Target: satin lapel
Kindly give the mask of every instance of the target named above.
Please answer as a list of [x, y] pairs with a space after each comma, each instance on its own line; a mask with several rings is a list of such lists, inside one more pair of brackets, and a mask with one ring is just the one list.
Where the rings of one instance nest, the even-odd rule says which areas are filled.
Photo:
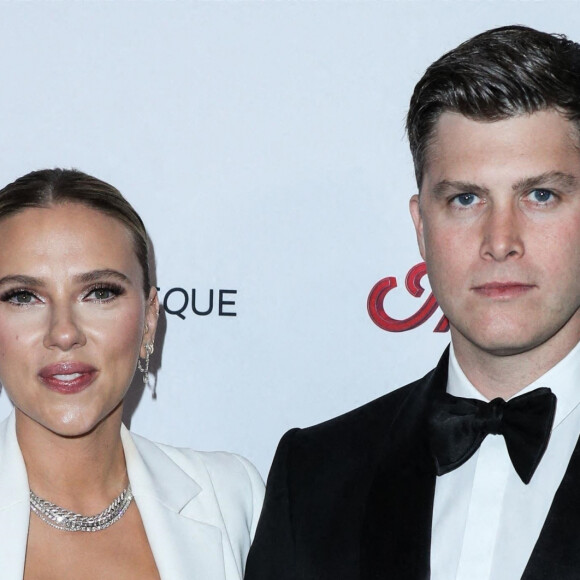
[[[241, 580], [241, 573], [229, 553], [224, 554], [222, 543], [221, 518], [210, 485], [205, 484], [205, 489], [187, 474], [158, 447], [149, 441], [133, 436], [123, 429], [122, 436], [130, 482], [152, 551], [162, 580], [190, 580], [194, 578], [218, 580], [232, 579]], [[205, 481], [201, 468], [199, 477]]]
[[577, 580], [580, 576], [580, 439], [576, 445], [563, 479], [556, 493], [547, 517], [539, 537], [521, 580]]
[[0, 464], [2, 468], [0, 472], [0, 563], [2, 580], [19, 580], [23, 579], [30, 513], [29, 509], [28, 480], [25, 466], [16, 437], [14, 412], [5, 421], [0, 424]]
[[446, 350], [434, 371], [411, 387], [398, 415], [388, 430], [383, 444], [384, 454], [376, 472], [368, 499], [363, 529], [361, 551], [361, 580], [383, 580], [387, 578], [403, 578], [407, 580], [422, 580], [430, 578], [430, 548], [433, 502], [436, 474], [427, 439], [426, 415], [433, 393], [446, 390], [448, 361], [448, 350]]

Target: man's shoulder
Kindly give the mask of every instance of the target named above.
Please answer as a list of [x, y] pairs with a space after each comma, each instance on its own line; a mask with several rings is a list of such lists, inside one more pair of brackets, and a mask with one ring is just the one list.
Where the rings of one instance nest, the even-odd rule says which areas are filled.
[[315, 437], [327, 435], [334, 436], [344, 430], [350, 433], [354, 430], [371, 430], [378, 425], [382, 425], [381, 429], [395, 418], [402, 408], [421, 397], [422, 388], [430, 378], [434, 371], [432, 370], [425, 376], [362, 405], [341, 415], [313, 426], [305, 428], [300, 430], [301, 435], [307, 437]]
[[287, 451], [295, 459], [301, 462], [309, 457], [315, 460], [322, 457], [328, 458], [334, 454], [340, 455], [351, 454], [372, 455], [377, 448], [382, 446], [390, 431], [393, 424], [401, 414], [405, 415], [409, 412], [424, 404], [426, 387], [435, 370], [432, 370], [424, 377], [397, 389], [344, 414], [310, 427], [293, 429], [286, 433], [280, 444], [280, 448]]

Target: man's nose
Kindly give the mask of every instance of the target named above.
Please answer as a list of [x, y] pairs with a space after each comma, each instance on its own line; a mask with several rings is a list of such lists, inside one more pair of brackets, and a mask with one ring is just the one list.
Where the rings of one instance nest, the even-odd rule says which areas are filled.
[[482, 230], [481, 257], [485, 259], [491, 259], [495, 261], [502, 261], [513, 258], [520, 257], [524, 254], [524, 246], [521, 234], [521, 221], [522, 217], [514, 206], [502, 206], [500, 207], [492, 207], [484, 219]]

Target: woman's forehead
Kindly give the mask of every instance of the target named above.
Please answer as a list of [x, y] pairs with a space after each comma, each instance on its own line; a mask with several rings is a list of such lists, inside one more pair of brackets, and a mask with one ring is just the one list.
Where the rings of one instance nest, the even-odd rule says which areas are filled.
[[62, 266], [73, 261], [78, 267], [85, 263], [87, 268], [109, 268], [113, 266], [140, 270], [134, 250], [131, 233], [123, 223], [105, 213], [81, 204], [63, 204], [44, 208], [29, 208], [0, 220], [0, 268], [30, 265], [42, 266], [42, 260], [50, 261], [53, 266], [60, 263]]

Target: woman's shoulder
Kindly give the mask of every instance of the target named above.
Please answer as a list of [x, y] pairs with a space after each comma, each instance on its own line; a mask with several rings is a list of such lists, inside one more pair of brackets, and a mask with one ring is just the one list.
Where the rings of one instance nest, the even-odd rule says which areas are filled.
[[161, 450], [187, 473], [192, 469], [192, 475], [199, 475], [204, 472], [216, 488], [229, 488], [247, 485], [254, 487], [263, 487], [262, 478], [252, 463], [244, 457], [235, 453], [220, 451], [199, 451], [188, 448], [179, 448], [164, 444], [154, 443]]
[[206, 491], [212, 490], [219, 504], [223, 507], [229, 505], [233, 507], [251, 503], [250, 509], [259, 511], [263, 500], [264, 490], [264, 483], [258, 471], [250, 461], [238, 454], [221, 451], [199, 451], [187, 448], [181, 448], [151, 441], [141, 436], [131, 433], [132, 438], [145, 461], [151, 456], [161, 453]]

